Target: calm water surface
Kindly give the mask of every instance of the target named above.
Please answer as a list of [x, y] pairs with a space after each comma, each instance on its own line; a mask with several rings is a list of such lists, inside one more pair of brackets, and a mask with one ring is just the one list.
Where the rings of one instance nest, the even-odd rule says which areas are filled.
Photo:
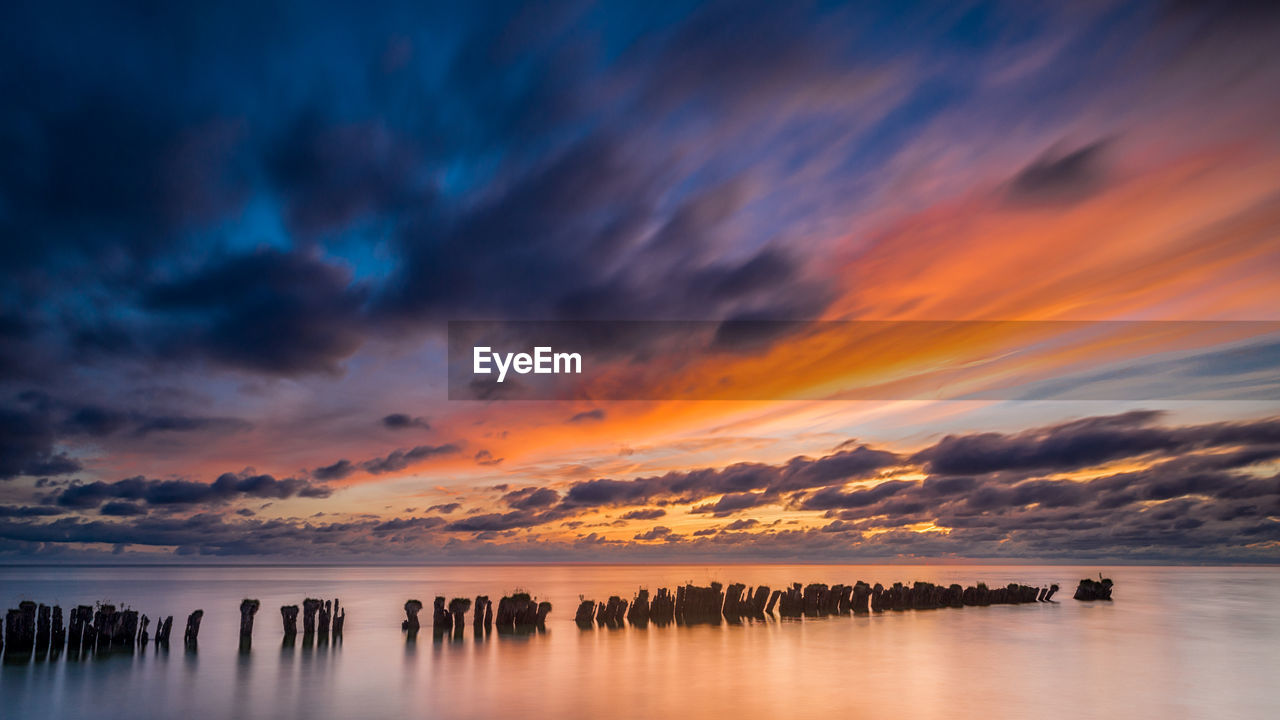
[[[202, 567], [0, 568], [0, 602], [8, 609], [24, 598], [67, 607], [108, 600], [153, 616], [174, 614], [173, 645], [167, 652], [150, 647], [138, 653], [3, 666], [0, 670], [0, 714], [5, 718], [308, 718], [667, 718], [891, 717], [896, 718], [1027, 717], [1280, 718], [1280, 568], [1151, 568], [939, 566], [681, 566], [389, 567]], [[795, 581], [851, 584], [856, 580], [885, 582], [1061, 584], [1059, 603], [888, 613], [873, 616], [748, 622], [738, 625], [580, 630], [571, 620], [581, 593], [594, 600], [690, 581], [782, 585]], [[545, 632], [528, 636], [473, 636], [469, 618], [463, 639], [434, 640], [429, 630], [407, 643], [399, 628], [406, 598], [423, 599], [426, 626], [433, 596], [502, 596], [519, 588], [555, 604]], [[348, 611], [342, 642], [282, 648], [279, 605], [300, 603], [304, 596], [339, 598]], [[1083, 603], [1070, 599], [1076, 581], [1101, 570], [1117, 582], [1114, 603]], [[245, 596], [262, 600], [250, 653], [238, 649], [238, 604]], [[180, 643], [185, 616], [197, 607], [206, 610], [197, 653], [187, 653]]]

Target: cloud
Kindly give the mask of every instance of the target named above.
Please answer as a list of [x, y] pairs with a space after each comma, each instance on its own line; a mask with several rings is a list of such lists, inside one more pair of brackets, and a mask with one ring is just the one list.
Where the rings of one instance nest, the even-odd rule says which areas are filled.
[[0, 517], [19, 518], [42, 517], [59, 515], [67, 512], [60, 508], [45, 506], [26, 506], [0, 505]]
[[747, 492], [743, 493], [730, 493], [724, 495], [714, 503], [710, 503], [696, 506], [690, 510], [692, 514], [709, 513], [716, 517], [726, 517], [736, 512], [777, 501], [777, 495], [768, 492], [758, 493]]
[[[220, 504], [241, 498], [260, 498], [283, 499], [294, 497], [313, 498], [326, 498], [333, 492], [328, 488], [295, 478], [277, 479], [270, 475], [243, 472], [222, 474], [212, 483], [202, 483], [185, 480], [154, 480], [139, 476], [110, 483], [100, 481], [71, 484], [55, 496], [56, 504], [63, 507], [80, 509], [97, 507], [109, 500], [139, 501], [152, 506], [163, 506], [205, 504]], [[116, 509], [124, 507], [117, 504]]]
[[205, 431], [222, 432], [240, 432], [252, 429], [252, 424], [236, 418], [213, 417], [165, 416], [156, 416], [140, 419], [134, 432], [139, 437], [158, 432], [201, 432]]
[[742, 519], [736, 520], [724, 526], [722, 530], [729, 531], [738, 531], [747, 530], [759, 524], [758, 520], [753, 518], [749, 519]]
[[333, 480], [341, 480], [351, 475], [356, 471], [356, 467], [347, 459], [341, 459], [329, 465], [315, 468], [311, 473], [314, 478], [324, 481]]
[[579, 412], [570, 417], [566, 422], [570, 424], [575, 424], [589, 422], [596, 422], [604, 420], [606, 414], [603, 409], [597, 408], [591, 410]]
[[74, 473], [81, 468], [81, 463], [55, 448], [57, 436], [50, 412], [37, 401], [25, 403], [12, 407], [0, 407], [0, 480], [7, 480], [21, 475], [34, 476], [53, 476]]
[[106, 503], [99, 508], [100, 514], [108, 516], [125, 517], [140, 515], [144, 515], [149, 511], [144, 507], [134, 502], [122, 501], [112, 501]]
[[305, 253], [261, 250], [249, 254], [231, 255], [206, 263], [198, 272], [180, 278], [155, 282], [144, 292], [144, 307], [163, 323], [148, 333], [164, 356], [205, 358], [224, 365], [277, 375], [292, 375], [316, 372], [336, 373], [341, 361], [353, 353], [363, 341], [362, 316], [363, 290], [352, 282], [346, 271]]
[[451, 502], [453, 503], [448, 503], [433, 505], [427, 508], [427, 512], [439, 512], [443, 514], [450, 514], [460, 508], [461, 504], [457, 502]]
[[504, 458], [494, 458], [490, 451], [482, 449], [478, 451], [474, 456], [474, 460], [478, 465], [487, 466], [496, 466], [503, 462]]
[[435, 446], [422, 445], [407, 450], [403, 449], [396, 450], [386, 456], [371, 459], [360, 463], [360, 468], [374, 475], [404, 470], [412, 464], [435, 457], [450, 455], [459, 452], [460, 448], [453, 444], [444, 444]]
[[633, 539], [641, 541], [649, 541], [665, 539], [672, 535], [672, 530], [664, 526], [655, 526], [649, 530], [635, 535]]
[[1105, 157], [1112, 144], [1112, 140], [1100, 140], [1066, 152], [1057, 147], [1051, 148], [1015, 175], [1008, 185], [1007, 196], [1010, 201], [1021, 204], [1072, 203], [1086, 198], [1098, 191], [1106, 180]]
[[560, 498], [559, 492], [549, 488], [537, 488], [531, 487], [509, 492], [502, 496], [501, 500], [511, 507], [524, 510], [540, 509], [554, 505]]
[[1145, 455], [1180, 452], [1245, 443], [1280, 443], [1280, 420], [1274, 419], [1242, 423], [1219, 423], [1182, 428], [1150, 427], [1162, 414], [1149, 411], [1134, 411], [1118, 415], [1093, 417], [1013, 434], [987, 433], [948, 436], [911, 458], [936, 474], [967, 475], [1007, 471], [1068, 470], [1095, 465], [1108, 461]]
[[[565, 506], [585, 507], [609, 505], [645, 504], [659, 498], [677, 498], [688, 501], [721, 494], [768, 490], [774, 493], [799, 490], [871, 477], [881, 470], [897, 465], [900, 461], [898, 454], [861, 445], [854, 448], [840, 451], [816, 460], [806, 457], [796, 457], [782, 465], [774, 466], [752, 463], [740, 463], [721, 469], [703, 469], [630, 480], [596, 479], [576, 483], [567, 490]], [[738, 495], [729, 503], [746, 501], [743, 496]]]
[[498, 531], [531, 527], [547, 522], [551, 519], [542, 514], [532, 513], [526, 510], [515, 510], [505, 513], [493, 513], [479, 514], [449, 523], [444, 529], [453, 532], [475, 532]]
[[430, 429], [430, 425], [426, 419], [421, 417], [415, 417], [402, 413], [394, 413], [386, 415], [382, 418], [381, 423], [384, 427], [395, 430], [415, 428], [424, 429]]
[[667, 514], [666, 510], [659, 508], [646, 509], [636, 510], [625, 513], [620, 517], [624, 520], [650, 520], [662, 517]]
[[800, 503], [800, 507], [807, 510], [827, 510], [835, 508], [854, 508], [870, 506], [904, 489], [917, 486], [917, 483], [906, 481], [888, 481], [867, 489], [860, 489], [846, 492], [837, 487], [824, 488], [808, 496]]

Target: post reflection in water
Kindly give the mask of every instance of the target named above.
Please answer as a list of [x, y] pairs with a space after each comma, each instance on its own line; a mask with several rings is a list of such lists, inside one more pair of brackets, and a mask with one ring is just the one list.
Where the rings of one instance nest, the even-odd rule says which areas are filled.
[[[82, 604], [105, 598], [182, 618], [199, 606], [206, 612], [197, 648], [166, 650], [153, 644], [130, 652], [73, 654], [3, 665], [0, 676], [5, 718], [309, 718], [488, 717], [521, 714], [531, 717], [624, 718], [657, 716], [759, 718], [832, 713], [847, 717], [891, 713], [895, 718], [1049, 716], [1085, 717], [1119, 706], [1141, 708], [1144, 716], [1205, 717], [1265, 717], [1277, 701], [1270, 674], [1280, 663], [1280, 570], [1273, 568], [1105, 568], [1117, 588], [1112, 602], [1080, 602], [1060, 594], [1057, 602], [794, 618], [742, 616], [690, 626], [617, 620], [580, 627], [573, 618], [580, 598], [633, 600], [638, 590], [715, 582], [786, 588], [793, 582], [972, 583], [1074, 586], [1079, 577], [1096, 577], [1101, 567], [541, 566], [464, 568], [0, 568], [0, 587], [10, 607], [26, 597]], [[403, 630], [406, 598], [504, 598], [519, 586], [554, 606], [543, 627], [475, 624], [473, 612], [444, 632]], [[343, 600], [345, 632], [284, 635], [274, 613], [318, 591]], [[245, 596], [259, 598], [264, 611], [244, 652], [239, 644], [239, 603]], [[142, 579], [156, 590], [136, 599], [129, 593]]]

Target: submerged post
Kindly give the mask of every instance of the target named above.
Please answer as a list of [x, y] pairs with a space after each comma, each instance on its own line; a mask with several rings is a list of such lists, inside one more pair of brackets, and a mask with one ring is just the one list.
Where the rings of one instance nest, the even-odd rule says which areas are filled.
[[47, 651], [50, 639], [51, 619], [51, 608], [43, 603], [38, 605], [37, 616], [35, 649], [38, 653]]
[[405, 602], [404, 607], [406, 613], [407, 619], [402, 622], [402, 630], [408, 631], [411, 636], [416, 634], [420, 628], [420, 623], [418, 617], [419, 613], [423, 607], [423, 603], [416, 599], [411, 599]]
[[194, 649], [198, 643], [198, 635], [203, 614], [203, 609], [198, 609], [189, 615], [184, 633], [184, 646]]
[[449, 601], [448, 607], [448, 611], [451, 616], [451, 621], [452, 627], [456, 633], [460, 634], [463, 629], [465, 621], [465, 615], [471, 606], [471, 600], [464, 598], [454, 598]]
[[254, 621], [254, 617], [260, 606], [259, 600], [254, 599], [246, 599], [241, 602], [240, 609], [241, 620], [240, 623], [240, 637], [247, 637], [252, 635]]
[[66, 643], [66, 638], [67, 630], [64, 621], [62, 608], [56, 604], [53, 608], [52, 619], [53, 624], [52, 633], [52, 642], [55, 649], [60, 650]]
[[433, 631], [442, 632], [450, 630], [452, 626], [452, 617], [445, 606], [445, 598], [442, 596], [437, 596], [433, 602]]
[[297, 620], [299, 609], [299, 605], [288, 605], [286, 606], [281, 606], [280, 610], [282, 618], [283, 629], [285, 636], [295, 636], [297, 633]]
[[303, 627], [305, 635], [314, 635], [316, 628], [316, 616], [318, 611], [322, 606], [322, 601], [314, 598], [305, 598], [303, 604]]

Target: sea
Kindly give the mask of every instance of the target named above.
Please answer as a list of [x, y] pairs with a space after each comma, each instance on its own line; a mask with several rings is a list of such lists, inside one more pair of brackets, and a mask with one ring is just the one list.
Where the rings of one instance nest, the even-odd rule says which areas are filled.
[[[665, 720], [783, 718], [1280, 718], [1280, 567], [987, 566], [981, 565], [576, 565], [500, 566], [0, 566], [0, 611], [27, 599], [64, 608], [101, 602], [175, 619], [171, 647], [75, 657], [68, 653], [0, 664], [0, 716], [7, 720], [62, 718], [179, 719], [588, 718]], [[856, 582], [1061, 585], [1054, 602], [789, 619], [775, 617], [731, 623], [582, 629], [573, 620], [579, 601], [714, 581], [781, 588], [794, 583], [852, 584]], [[432, 598], [489, 596], [494, 601], [520, 590], [554, 605], [544, 630], [517, 634], [475, 633], [469, 617], [462, 635], [437, 637], [430, 631]], [[279, 606], [300, 604], [305, 597], [339, 599], [346, 613], [343, 637], [325, 642], [284, 641]], [[1102, 575], [1115, 582], [1112, 602], [1073, 600], [1077, 581]], [[261, 602], [249, 648], [239, 643], [239, 604], [248, 597]], [[401, 629], [406, 599], [422, 600], [423, 631], [411, 639]], [[196, 650], [182, 644], [184, 620], [195, 608], [205, 611]]]

